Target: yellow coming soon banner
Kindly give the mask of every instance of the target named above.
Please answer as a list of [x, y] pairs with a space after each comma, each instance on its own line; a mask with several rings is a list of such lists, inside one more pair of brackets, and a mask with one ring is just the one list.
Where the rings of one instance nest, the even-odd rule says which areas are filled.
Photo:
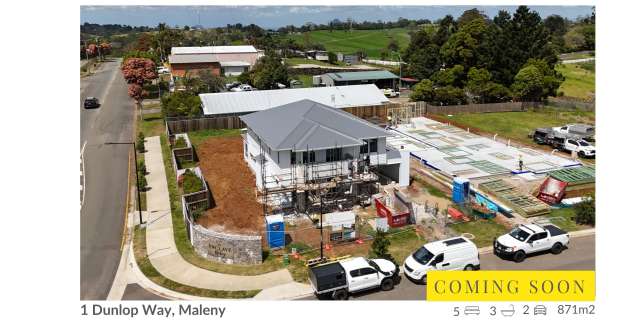
[[427, 273], [426, 296], [427, 301], [595, 301], [595, 271], [431, 271]]

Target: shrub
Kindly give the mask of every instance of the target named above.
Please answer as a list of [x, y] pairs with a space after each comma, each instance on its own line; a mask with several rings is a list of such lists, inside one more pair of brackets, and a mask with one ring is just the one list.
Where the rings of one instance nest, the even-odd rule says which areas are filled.
[[187, 144], [185, 139], [183, 138], [185, 137], [177, 137], [174, 143], [174, 148], [182, 148], [187, 147]]
[[583, 201], [579, 203], [574, 206], [574, 210], [576, 215], [575, 219], [577, 224], [583, 224], [588, 225], [595, 226], [595, 221], [596, 215], [595, 211], [596, 207], [595, 204], [595, 200], [591, 197], [586, 197]]
[[182, 176], [181, 181], [182, 188], [184, 194], [188, 194], [200, 191], [204, 189], [203, 183], [199, 177], [192, 170], [188, 169]]
[[145, 165], [144, 161], [141, 160], [137, 162], [137, 169], [138, 173], [143, 174], [141, 175], [146, 175], [147, 173], [146, 169], [146, 165]]
[[388, 238], [388, 233], [381, 230], [377, 230], [369, 252], [369, 258], [381, 258], [389, 260], [396, 264], [394, 257], [389, 253], [388, 247], [389, 248], [391, 242]]
[[142, 192], [146, 190], [148, 184], [147, 183], [146, 179], [145, 174], [138, 170], [138, 177], [137, 175], [138, 183], [138, 190]]
[[139, 132], [137, 137], [136, 146], [137, 149], [139, 153], [144, 153], [145, 151], [145, 138], [143, 132]]

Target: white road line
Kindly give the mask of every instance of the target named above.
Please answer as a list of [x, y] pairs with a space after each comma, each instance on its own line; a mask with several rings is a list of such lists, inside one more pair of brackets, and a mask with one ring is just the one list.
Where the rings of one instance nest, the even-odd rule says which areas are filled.
[[86, 146], [86, 139], [81, 149], [80, 155], [81, 161], [82, 184], [81, 185], [82, 196], [80, 206], [81, 210], [84, 203], [85, 194], [86, 190], [86, 182], [84, 158], [84, 150]]

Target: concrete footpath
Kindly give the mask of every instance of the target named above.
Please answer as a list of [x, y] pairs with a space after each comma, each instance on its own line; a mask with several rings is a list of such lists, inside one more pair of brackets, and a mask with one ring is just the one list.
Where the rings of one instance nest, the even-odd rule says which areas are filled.
[[165, 277], [182, 284], [206, 289], [232, 291], [251, 290], [264, 290], [256, 297], [270, 299], [291, 299], [311, 292], [311, 286], [294, 282], [288, 270], [284, 269], [260, 275], [250, 276], [233, 275], [214, 272], [200, 268], [189, 263], [179, 254], [174, 239], [169, 195], [159, 136], [146, 138], [145, 147], [147, 151], [145, 155], [145, 163], [148, 171], [147, 182], [150, 188], [146, 193], [148, 219], [146, 236], [147, 250], [151, 263]]

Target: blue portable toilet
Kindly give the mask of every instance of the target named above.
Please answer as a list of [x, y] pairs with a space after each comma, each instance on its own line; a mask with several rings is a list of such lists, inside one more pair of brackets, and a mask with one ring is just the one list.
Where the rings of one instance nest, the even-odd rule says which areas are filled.
[[276, 215], [270, 215], [265, 218], [266, 222], [266, 231], [267, 243], [270, 248], [281, 248], [285, 246], [284, 218], [282, 214]]
[[463, 203], [467, 200], [469, 193], [469, 180], [459, 177], [455, 177], [453, 181], [452, 199], [454, 203]]

